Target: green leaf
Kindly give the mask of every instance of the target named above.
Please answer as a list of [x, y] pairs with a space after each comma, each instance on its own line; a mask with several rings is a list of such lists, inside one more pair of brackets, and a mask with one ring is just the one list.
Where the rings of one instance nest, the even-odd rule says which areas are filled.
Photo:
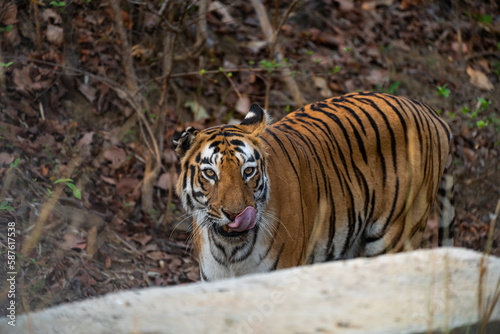
[[66, 183], [66, 184], [70, 189], [74, 191], [76, 188], [76, 186], [72, 183]]
[[205, 73], [205, 69], [201, 69], [200, 71], [200, 75], [203, 75]]
[[461, 110], [462, 113], [464, 114], [468, 114], [470, 111], [468, 107], [463, 107]]
[[14, 211], [14, 208], [12, 206], [8, 205], [8, 201], [2, 201], [4, 202], [0, 203], [0, 210]]
[[451, 92], [447, 87], [448, 83], [446, 83], [442, 86], [438, 86], [437, 89], [438, 90], [437, 93], [439, 96], [444, 96], [442, 97], [448, 98]]
[[333, 71], [333, 73], [338, 73], [340, 70], [340, 66], [338, 65], [336, 66], [335, 67]]
[[487, 109], [492, 102], [489, 100], [484, 99], [480, 97], [477, 98], [477, 99], [480, 104], [481, 110], [483, 111]]
[[455, 113], [451, 112], [449, 112], [449, 115], [452, 120], [455, 116]]
[[8, 68], [10, 66], [14, 63], [12, 60], [11, 62], [5, 63], [0, 63], [0, 66]]
[[387, 93], [392, 94], [394, 94], [401, 84], [402, 82], [398, 80], [399, 81], [394, 82], [389, 88], [387, 92]]
[[16, 158], [14, 162], [10, 164], [10, 167], [17, 167], [20, 161], [20, 158]]
[[81, 193], [79, 189], [75, 187], [75, 189], [73, 189], [73, 193], [74, 197], [78, 198], [76, 199], [81, 199]]
[[59, 179], [54, 182], [54, 184], [56, 184], [62, 182], [73, 182], [73, 180], [68, 178], [69, 179]]
[[479, 22], [486, 23], [492, 23], [492, 16], [487, 14], [485, 15], [481, 15], [478, 20]]
[[476, 124], [479, 129], [483, 128], [486, 124], [483, 120], [480, 120], [476, 122]]
[[40, 269], [39, 265], [38, 264], [34, 258], [29, 258], [30, 262], [31, 262], [38, 268], [36, 269]]

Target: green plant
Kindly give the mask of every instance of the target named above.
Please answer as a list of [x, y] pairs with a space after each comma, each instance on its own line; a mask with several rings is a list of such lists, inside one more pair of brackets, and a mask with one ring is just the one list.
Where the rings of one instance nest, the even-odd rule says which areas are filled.
[[400, 86], [402, 82], [398, 80], [398, 81], [393, 82], [387, 89], [384, 89], [381, 85], [377, 84], [376, 85], [376, 90], [382, 92], [384, 92], [390, 94], [395, 94]]
[[20, 161], [20, 158], [16, 158], [14, 162], [10, 164], [10, 167], [14, 167], [13, 168], [17, 167]]
[[66, 6], [66, 2], [64, 1], [52, 1], [48, 4], [51, 6], [56, 7], [60, 7], [58, 8], [64, 7]]
[[72, 190], [74, 197], [78, 198], [76, 199], [81, 199], [81, 193], [79, 189], [73, 184], [73, 180], [71, 179], [59, 179], [54, 182], [54, 184], [62, 183], [60, 182], [65, 183], [66, 186]]
[[[493, 60], [491, 64], [492, 65], [492, 69], [495, 74], [500, 77], [500, 62], [495, 60]], [[500, 47], [500, 41], [499, 44], [497, 47]], [[499, 49], [500, 51], [500, 48]]]
[[13, 27], [13, 25], [8, 25], [4, 27], [0, 27], [0, 32], [8, 32], [12, 31]]
[[451, 92], [447, 87], [448, 84], [446, 83], [442, 86], [438, 86], [437, 88], [437, 92], [438, 96], [442, 96], [446, 98], [448, 98]]
[[0, 63], [0, 66], [3, 67], [7, 68], [13, 64], [15, 62], [11, 61], [7, 63]]
[[476, 106], [472, 109], [467, 106], [462, 107], [461, 111], [464, 116], [468, 118], [470, 128], [475, 126], [479, 129], [488, 126], [492, 126], [496, 132], [500, 132], [500, 118], [497, 114], [493, 112], [488, 115], [484, 115], [484, 114], [492, 103], [492, 101], [484, 99], [478, 96]]
[[0, 211], [4, 210], [11, 211], [11, 212], [14, 211], [14, 208], [8, 204], [8, 201], [2, 201], [4, 202], [0, 203]]

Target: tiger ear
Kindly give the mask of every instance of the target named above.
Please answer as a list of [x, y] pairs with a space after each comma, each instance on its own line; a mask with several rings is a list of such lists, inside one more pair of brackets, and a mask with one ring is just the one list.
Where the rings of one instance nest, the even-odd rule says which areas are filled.
[[188, 127], [180, 134], [178, 138], [172, 140], [173, 143], [175, 147], [175, 150], [179, 156], [180, 157], [182, 158], [191, 147], [193, 145], [194, 141], [195, 138], [199, 131], [195, 129], [192, 127]]
[[270, 118], [266, 111], [257, 104], [253, 104], [250, 109], [246, 116], [239, 125], [245, 126], [245, 130], [253, 135], [257, 135], [261, 133], [267, 126], [270, 120]]

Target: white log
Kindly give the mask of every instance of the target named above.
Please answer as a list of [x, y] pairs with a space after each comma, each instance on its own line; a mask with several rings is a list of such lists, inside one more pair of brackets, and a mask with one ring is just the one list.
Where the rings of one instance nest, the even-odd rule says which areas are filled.
[[[124, 333], [382, 333], [419, 333], [456, 331], [456, 333], [477, 333], [479, 269], [482, 253], [456, 248], [437, 249], [328, 263], [210, 283], [203, 283], [165, 288], [151, 288], [109, 294], [103, 297], [62, 305], [26, 315], [17, 316], [15, 329], [9, 325], [5, 319], [0, 321], [0, 333], [69, 333], [73, 334]], [[500, 258], [492, 256], [485, 262], [488, 266], [487, 279], [484, 288], [486, 300], [491, 300], [500, 275]], [[500, 333], [500, 306], [496, 305], [489, 322], [487, 333]]]

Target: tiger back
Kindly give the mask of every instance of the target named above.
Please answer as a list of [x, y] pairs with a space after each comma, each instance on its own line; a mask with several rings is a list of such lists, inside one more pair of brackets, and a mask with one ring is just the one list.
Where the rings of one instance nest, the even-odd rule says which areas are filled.
[[[185, 209], [193, 218], [193, 236], [203, 279], [212, 280], [306, 264], [415, 249], [420, 246], [429, 214], [438, 195], [450, 191], [449, 176], [443, 177], [449, 160], [451, 132], [449, 128], [431, 108], [414, 100], [380, 93], [354, 93], [311, 104], [299, 109], [271, 125], [267, 113], [255, 104], [240, 125], [222, 125], [199, 131], [188, 127], [174, 144], [181, 159], [181, 170], [177, 190]], [[446, 196], [439, 196], [439, 207], [447, 212], [440, 221], [441, 230], [448, 230], [454, 216], [452, 204]]]

